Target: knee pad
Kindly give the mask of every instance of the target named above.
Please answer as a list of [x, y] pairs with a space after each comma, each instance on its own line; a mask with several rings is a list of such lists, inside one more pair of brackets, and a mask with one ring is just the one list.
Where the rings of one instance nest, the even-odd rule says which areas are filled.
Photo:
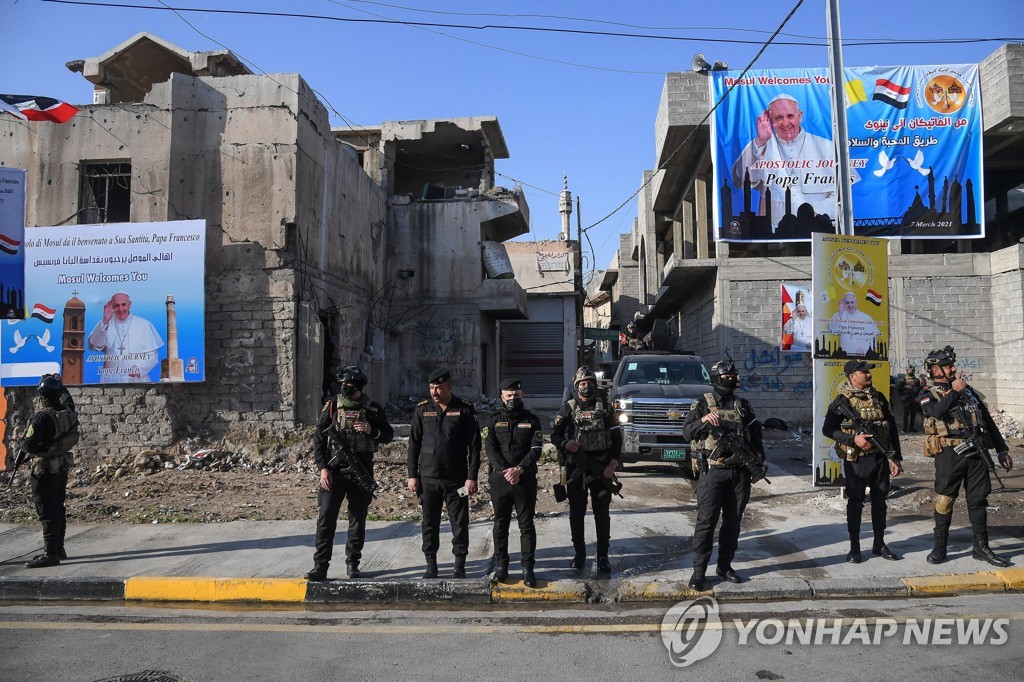
[[935, 502], [935, 512], [944, 515], [948, 515], [952, 513], [952, 509], [956, 498], [943, 495], [937, 495]]

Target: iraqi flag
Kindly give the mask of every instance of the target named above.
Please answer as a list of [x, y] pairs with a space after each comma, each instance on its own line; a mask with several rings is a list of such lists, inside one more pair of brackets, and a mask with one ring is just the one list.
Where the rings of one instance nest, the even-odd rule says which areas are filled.
[[865, 299], [870, 302], [877, 306], [880, 306], [883, 300], [881, 294], [869, 288], [865, 295]]
[[21, 245], [21, 242], [1, 233], [0, 235], [0, 251], [1, 251], [10, 255], [17, 255]]
[[40, 303], [36, 303], [33, 307], [31, 317], [38, 319], [48, 324], [53, 322], [55, 316], [56, 310], [48, 307]]
[[72, 105], [62, 101], [47, 97], [40, 96], [0, 94], [0, 112], [6, 112], [20, 119], [34, 121], [49, 121], [59, 123], [65, 123], [75, 116], [79, 110]]
[[872, 100], [884, 102], [898, 109], [907, 109], [911, 88], [898, 85], [887, 79], [878, 79], [873, 93]]

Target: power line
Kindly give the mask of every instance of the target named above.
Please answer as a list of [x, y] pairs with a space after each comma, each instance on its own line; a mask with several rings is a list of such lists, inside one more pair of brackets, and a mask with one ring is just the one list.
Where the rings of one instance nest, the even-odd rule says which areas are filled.
[[[770, 45], [772, 44], [775, 37], [790, 20], [805, 0], [798, 0], [796, 4], [790, 11], [776, 30], [762, 46], [729, 88], [724, 92], [722, 96], [709, 110], [702, 119], [680, 143], [658, 166], [657, 171], [663, 170], [671, 160], [689, 141], [708, 120], [715, 111], [745, 77], [747, 73]], [[600, 224], [622, 209], [646, 187], [650, 184], [657, 175], [655, 171], [624, 201], [609, 213], [582, 231], [586, 232]]]

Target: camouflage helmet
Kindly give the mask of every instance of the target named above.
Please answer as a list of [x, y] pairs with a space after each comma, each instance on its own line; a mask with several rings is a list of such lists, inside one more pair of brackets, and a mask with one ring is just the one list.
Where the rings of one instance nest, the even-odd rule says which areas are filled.
[[580, 367], [576, 372], [573, 378], [573, 386], [577, 386], [580, 382], [589, 381], [594, 381], [596, 384], [597, 379], [593, 371], [586, 367]]
[[913, 365], [908, 365], [906, 369], [906, 374], [911, 375], [915, 374], [915, 366]]
[[925, 360], [925, 366], [929, 368], [933, 366], [951, 366], [955, 364], [956, 359], [951, 347], [948, 346], [941, 350], [930, 350]]
[[629, 322], [626, 326], [627, 332], [631, 333], [631, 334], [635, 333], [637, 328], [635, 322]]
[[339, 379], [342, 384], [351, 384], [357, 387], [361, 391], [366, 385], [368, 380], [364, 372], [356, 366], [347, 366], [339, 374]]

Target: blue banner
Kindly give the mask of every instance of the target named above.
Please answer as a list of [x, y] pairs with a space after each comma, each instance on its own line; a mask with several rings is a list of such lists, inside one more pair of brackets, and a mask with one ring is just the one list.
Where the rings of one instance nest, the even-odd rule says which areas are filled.
[[[844, 89], [848, 122], [854, 228], [856, 235], [913, 238], [984, 237], [981, 107], [977, 65], [952, 66], [858, 67], [845, 69]], [[741, 79], [738, 70], [711, 73], [711, 101], [723, 100], [712, 116], [715, 239], [726, 241], [781, 241], [808, 240], [813, 232], [836, 232], [836, 154], [832, 138], [831, 83], [826, 69], [789, 69], [750, 72]]]
[[845, 85], [851, 164], [860, 177], [853, 187], [854, 230], [857, 235], [914, 238], [979, 238], [984, 236], [984, 206], [982, 141], [983, 129], [977, 65], [950, 66], [861, 67], [845, 69]]
[[59, 373], [68, 385], [109, 384], [140, 384], [160, 382], [196, 382], [204, 380], [205, 252], [206, 221], [200, 220], [171, 222], [83, 225], [26, 229], [25, 239], [27, 319], [0, 323], [0, 386], [34, 385], [43, 373]]
[[0, 319], [21, 319], [25, 317], [25, 302], [24, 298], [25, 278], [24, 236], [25, 226], [26, 194], [25, 190], [26, 170], [9, 168], [0, 168]]

